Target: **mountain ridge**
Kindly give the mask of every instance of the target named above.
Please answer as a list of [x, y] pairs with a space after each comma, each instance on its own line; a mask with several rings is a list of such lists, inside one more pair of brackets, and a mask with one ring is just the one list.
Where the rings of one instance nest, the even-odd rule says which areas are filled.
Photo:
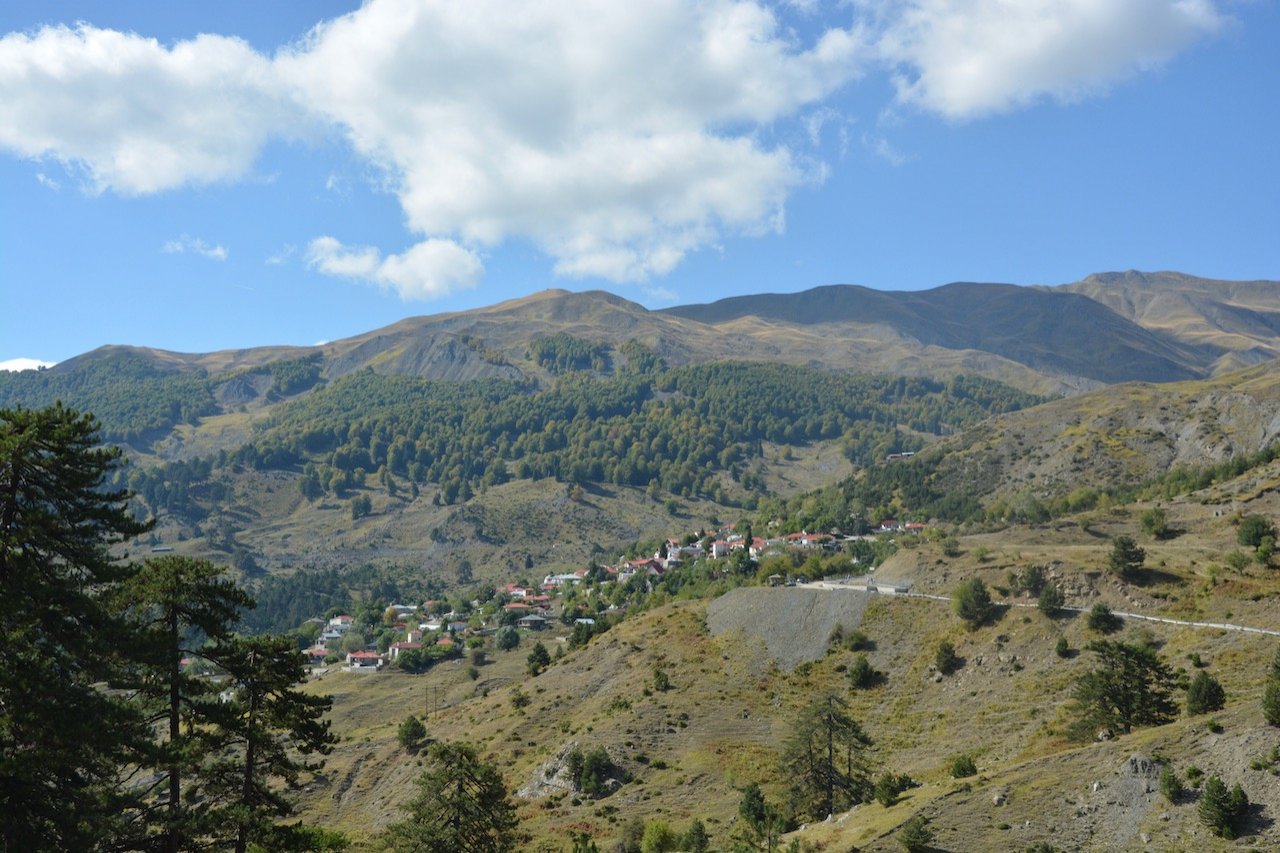
[[607, 291], [550, 289], [471, 310], [408, 317], [387, 326], [316, 346], [263, 346], [196, 354], [120, 345], [103, 346], [49, 369], [63, 374], [89, 362], [128, 354], [152, 360], [158, 368], [224, 373], [257, 368], [284, 358], [320, 357], [323, 377], [333, 379], [364, 368], [455, 381], [486, 377], [547, 379], [546, 375], [528, 362], [529, 346], [539, 338], [561, 333], [615, 346], [634, 337], [673, 365], [730, 359], [775, 361], [860, 372], [947, 376], [973, 372], [1037, 393], [1070, 394], [1124, 381], [1169, 382], [1218, 375], [1280, 357], [1280, 281], [1215, 281], [1181, 273], [1093, 273], [1079, 282], [1057, 286], [956, 282], [921, 291], [878, 290], [853, 284], [825, 285], [791, 293], [764, 293], [654, 310]]

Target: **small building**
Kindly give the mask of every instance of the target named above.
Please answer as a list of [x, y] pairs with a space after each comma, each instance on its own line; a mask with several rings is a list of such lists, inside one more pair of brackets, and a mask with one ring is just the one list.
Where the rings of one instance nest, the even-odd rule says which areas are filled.
[[529, 614], [517, 620], [516, 625], [521, 628], [540, 631], [547, 627], [548, 621], [545, 617], [537, 614]]
[[346, 661], [349, 669], [354, 670], [376, 670], [381, 668], [384, 662], [383, 657], [376, 652], [370, 651], [356, 651], [347, 653]]
[[388, 649], [388, 655], [392, 661], [396, 660], [402, 651], [415, 650], [422, 648], [422, 643], [415, 641], [404, 641], [392, 643]]

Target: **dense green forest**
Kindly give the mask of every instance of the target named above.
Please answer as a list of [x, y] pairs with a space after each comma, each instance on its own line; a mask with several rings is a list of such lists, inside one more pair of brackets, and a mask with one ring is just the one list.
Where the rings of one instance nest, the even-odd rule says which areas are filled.
[[85, 411], [92, 411], [101, 425], [104, 438], [111, 441], [132, 441], [152, 432], [166, 430], [180, 423], [194, 423], [199, 417], [217, 412], [217, 404], [211, 392], [212, 385], [206, 372], [160, 368], [152, 359], [130, 354], [109, 358], [87, 360], [70, 369], [11, 372], [0, 371], [0, 408], [41, 408], [59, 401]]
[[994, 414], [1034, 404], [1039, 399], [989, 380], [962, 377], [944, 382], [929, 379], [855, 376], [784, 365], [753, 363], [719, 363], [662, 371], [653, 360], [649, 374], [629, 370], [605, 378], [572, 371], [547, 387], [505, 378], [449, 382], [363, 371], [337, 380], [308, 395], [281, 404], [259, 438], [222, 458], [132, 472], [128, 484], [154, 508], [194, 515], [202, 496], [215, 498], [218, 488], [209, 476], [228, 464], [303, 472], [302, 489], [308, 498], [345, 494], [375, 473], [388, 489], [439, 485], [438, 501], [450, 505], [510, 479], [551, 478], [569, 482], [646, 486], [656, 494], [700, 495], [728, 502], [720, 475], [726, 471], [747, 493], [763, 493], [763, 481], [751, 463], [761, 458], [763, 441], [793, 446], [820, 440], [840, 440], [849, 459], [865, 466], [893, 451], [922, 448], [926, 434], [948, 434]]

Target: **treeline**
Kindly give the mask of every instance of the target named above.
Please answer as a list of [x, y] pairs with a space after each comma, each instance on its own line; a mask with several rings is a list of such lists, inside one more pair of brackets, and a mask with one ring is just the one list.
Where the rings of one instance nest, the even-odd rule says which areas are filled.
[[0, 371], [0, 408], [43, 408], [59, 401], [94, 413], [107, 440], [131, 442], [152, 432], [166, 430], [183, 423], [193, 423], [200, 417], [218, 411], [208, 375], [204, 370], [188, 371], [161, 368], [152, 360], [136, 355], [89, 360], [72, 370]]
[[839, 438], [851, 460], [866, 465], [892, 451], [921, 447], [919, 433], [942, 433], [964, 428], [990, 415], [1037, 403], [1039, 399], [989, 380], [963, 377], [944, 382], [926, 379], [854, 376], [776, 364], [720, 363], [645, 374], [628, 371], [604, 379], [571, 372], [543, 390], [527, 382], [488, 378], [460, 383], [358, 372], [280, 408], [265, 436], [238, 450], [233, 460], [262, 469], [303, 469], [307, 495], [342, 494], [372, 473], [409, 485], [438, 484], [442, 503], [463, 501], [479, 490], [516, 478], [637, 485], [686, 496], [703, 495], [721, 499], [719, 473], [727, 471], [749, 491], [763, 488], [749, 463], [762, 455], [762, 441], [792, 445]]

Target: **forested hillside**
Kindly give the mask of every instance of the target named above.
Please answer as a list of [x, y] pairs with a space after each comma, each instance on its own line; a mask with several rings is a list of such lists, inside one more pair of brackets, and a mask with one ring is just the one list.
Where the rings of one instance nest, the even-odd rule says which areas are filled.
[[492, 379], [455, 383], [360, 371], [277, 408], [264, 432], [252, 442], [217, 460], [134, 470], [128, 482], [153, 508], [192, 513], [201, 496], [189, 486], [230, 465], [303, 471], [302, 490], [310, 498], [346, 495], [376, 473], [380, 487], [413, 492], [428, 484], [440, 487], [435, 499], [447, 506], [507, 480], [553, 478], [574, 483], [603, 483], [648, 487], [653, 495], [712, 496], [724, 503], [720, 475], [727, 474], [748, 492], [762, 494], [766, 488], [751, 464], [760, 458], [762, 441], [788, 445], [839, 439], [848, 458], [864, 466], [890, 452], [919, 449], [928, 437], [956, 432], [994, 414], [1033, 405], [1039, 399], [989, 380], [963, 377], [946, 382], [902, 378], [851, 376], [785, 365], [726, 363], [603, 377], [573, 371], [543, 389], [526, 382]]

